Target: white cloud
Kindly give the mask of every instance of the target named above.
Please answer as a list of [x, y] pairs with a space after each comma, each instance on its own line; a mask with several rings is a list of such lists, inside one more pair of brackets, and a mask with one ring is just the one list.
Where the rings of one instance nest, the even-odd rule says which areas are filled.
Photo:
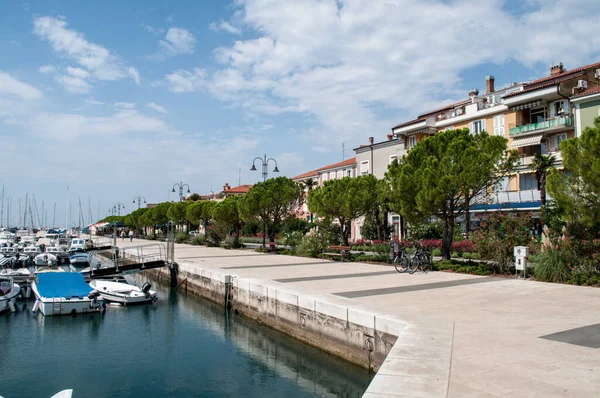
[[159, 105], [154, 102], [149, 102], [151, 103], [147, 103], [146, 106], [158, 112], [163, 114], [167, 114], [168, 112], [165, 108]]
[[68, 75], [82, 79], [86, 79], [90, 76], [89, 72], [80, 68], [66, 67], [66, 71]]
[[224, 31], [229, 33], [238, 35], [242, 33], [240, 29], [232, 25], [228, 22], [224, 21], [220, 21], [218, 24], [214, 22], [210, 23], [209, 25], [209, 29], [213, 31]]
[[34, 117], [30, 123], [30, 127], [32, 132], [44, 138], [60, 142], [69, 141], [75, 138], [86, 136], [91, 138], [95, 137], [108, 136], [124, 135], [136, 133], [153, 133], [166, 131], [166, 127], [161, 120], [146, 116], [134, 110], [128, 109], [123, 109], [112, 115], [104, 117], [92, 117], [75, 113], [41, 113]]
[[9, 74], [4, 72], [0, 71], [0, 99], [6, 95], [7, 96], [14, 97], [23, 100], [27, 100], [27, 101], [40, 99], [42, 96], [42, 92], [36, 88], [26, 83], [24, 83], [16, 79]]
[[136, 83], [138, 86], [140, 83], [140, 76], [138, 70], [133, 67], [128, 67], [127, 71], [129, 75]]
[[[254, 33], [252, 37], [215, 50], [215, 59], [224, 66], [210, 76], [179, 70], [164, 77], [172, 92], [208, 90], [217, 98], [258, 113], [273, 114], [284, 112], [304, 113], [316, 117], [318, 126], [307, 131], [306, 139], [313, 139], [317, 148], [326, 142], [362, 142], [366, 136], [389, 131], [390, 127], [452, 98], [464, 98], [466, 94], [462, 76], [466, 71], [484, 64], [520, 63], [529, 67], [549, 64], [561, 57], [573, 67], [597, 58], [600, 54], [600, 37], [595, 33], [598, 16], [594, 0], [531, 0], [529, 6], [513, 14], [503, 8], [504, 1], [479, 2], [434, 0], [390, 0], [383, 3], [366, 0], [298, 0], [291, 2], [268, 0], [239, 0], [236, 22]], [[378, 110], [391, 111], [403, 117], [394, 119], [382, 115]], [[211, 29], [221, 29], [220, 24], [213, 24]]]
[[127, 102], [115, 102], [113, 105], [118, 108], [128, 109], [132, 109], [135, 108], [135, 103]]
[[54, 66], [50, 65], [45, 65], [43, 66], [42, 66], [37, 70], [41, 73], [46, 74], [53, 73], [56, 69]]
[[92, 86], [82, 78], [80, 77], [69, 75], [61, 75], [56, 77], [56, 80], [68, 91], [75, 94], [86, 94], [92, 91]]
[[94, 100], [93, 98], [89, 98], [84, 100], [85, 102], [91, 105], [103, 105], [104, 103], [100, 101]]
[[56, 53], [76, 63], [89, 72], [91, 78], [97, 80], [112, 81], [121, 79], [130, 76], [136, 81], [136, 77], [131, 72], [123, 63], [120, 58], [101, 45], [87, 41], [82, 34], [74, 30], [68, 29], [66, 21], [62, 18], [45, 17], [34, 18], [34, 33], [40, 38], [49, 42]]
[[196, 40], [192, 33], [182, 28], [169, 28], [164, 39], [159, 41], [159, 52], [150, 57], [156, 59], [165, 59], [169, 57], [181, 54], [192, 54], [194, 51]]
[[182, 70], [178, 70], [170, 74], [166, 74], [165, 79], [169, 86], [171, 92], [178, 93], [198, 91], [206, 86], [206, 71], [196, 67], [193, 72]]

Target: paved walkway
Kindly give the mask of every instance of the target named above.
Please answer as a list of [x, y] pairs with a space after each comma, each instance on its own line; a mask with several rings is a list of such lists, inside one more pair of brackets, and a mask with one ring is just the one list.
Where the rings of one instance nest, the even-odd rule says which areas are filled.
[[[600, 389], [600, 289], [440, 272], [408, 274], [398, 274], [388, 266], [357, 263], [342, 263], [306, 258], [198, 246], [176, 245], [176, 261], [183, 264], [226, 270], [241, 277], [276, 281], [320, 294], [327, 294], [354, 300], [360, 305], [378, 313], [394, 315], [410, 323], [421, 324], [454, 323], [454, 339], [451, 350], [449, 397], [598, 397]], [[401, 393], [396, 391], [385, 391], [390, 397]], [[139, 239], [132, 245], [140, 245]], [[119, 241], [124, 246], [131, 244]]]

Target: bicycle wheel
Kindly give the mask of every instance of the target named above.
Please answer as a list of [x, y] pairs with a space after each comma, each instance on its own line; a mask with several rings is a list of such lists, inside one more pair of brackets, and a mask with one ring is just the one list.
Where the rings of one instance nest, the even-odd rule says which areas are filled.
[[420, 262], [418, 257], [416, 254], [411, 260], [409, 266], [408, 265], [408, 270], [409, 274], [413, 274], [418, 270]]
[[409, 266], [408, 259], [404, 256], [400, 256], [402, 257], [396, 257], [394, 261], [394, 265], [397, 272], [400, 273], [405, 273], [408, 269], [408, 264]]

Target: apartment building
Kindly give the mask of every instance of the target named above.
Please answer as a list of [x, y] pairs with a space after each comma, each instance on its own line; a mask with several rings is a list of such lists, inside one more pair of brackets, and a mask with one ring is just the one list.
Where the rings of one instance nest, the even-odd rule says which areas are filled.
[[[346, 177], [356, 177], [356, 158], [351, 158], [346, 160], [325, 166], [296, 176], [291, 178], [295, 182], [301, 183], [304, 190], [304, 197], [305, 199], [312, 188], [324, 185], [325, 181], [339, 179]], [[302, 200], [298, 205], [296, 211], [296, 215], [301, 218], [305, 218], [309, 219], [312, 217], [308, 209], [306, 200]]]
[[[600, 117], [600, 86], [595, 86], [588, 89], [581, 93], [571, 97], [571, 102], [574, 108], [575, 130], [575, 136], [580, 136], [586, 127], [594, 127], [594, 120], [598, 117]], [[597, 71], [598, 79], [600, 79], [600, 70]]]

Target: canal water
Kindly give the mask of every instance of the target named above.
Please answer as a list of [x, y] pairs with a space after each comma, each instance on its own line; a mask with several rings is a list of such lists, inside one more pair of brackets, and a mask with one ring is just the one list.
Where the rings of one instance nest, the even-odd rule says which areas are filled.
[[108, 307], [104, 314], [54, 317], [31, 313], [34, 301], [18, 303], [18, 312], [0, 314], [0, 396], [5, 398], [22, 397], [49, 397], [61, 390], [73, 388], [73, 398], [117, 397], [361, 397], [371, 379], [368, 372], [242, 317], [228, 314], [219, 306], [190, 294], [179, 293], [153, 283], [159, 294], [159, 301], [153, 305], [122, 307]]

